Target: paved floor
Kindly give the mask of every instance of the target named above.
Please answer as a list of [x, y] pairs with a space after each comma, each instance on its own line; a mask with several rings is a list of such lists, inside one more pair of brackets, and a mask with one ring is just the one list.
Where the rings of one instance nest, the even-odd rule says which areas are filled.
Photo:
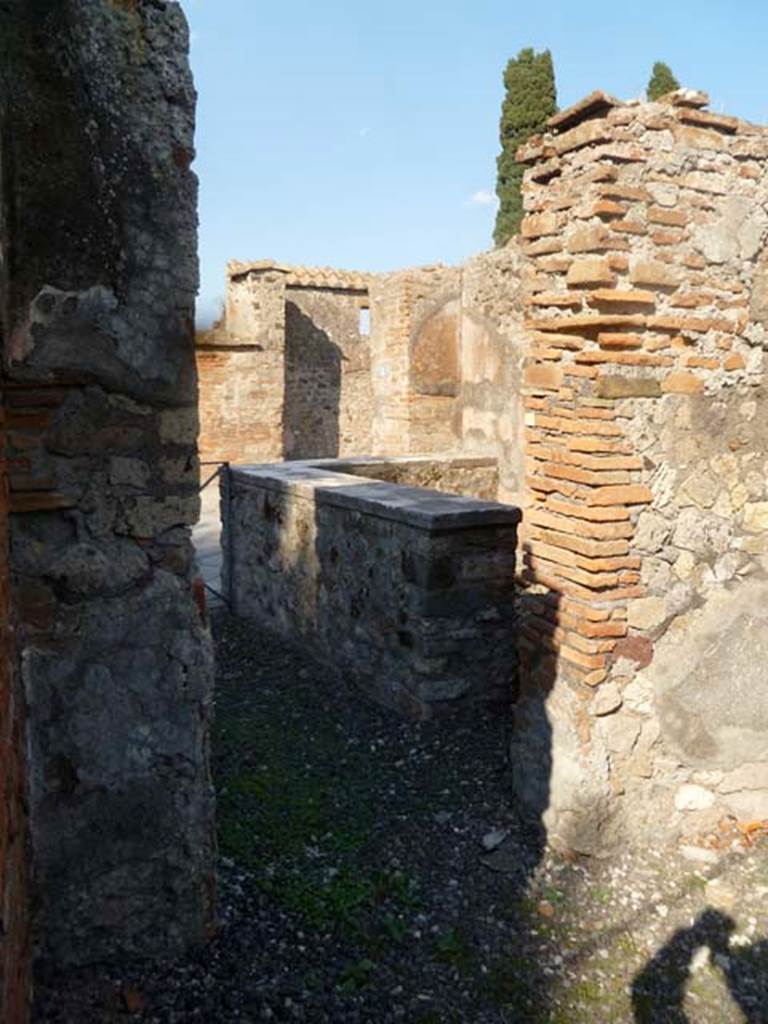
[[[220, 541], [221, 530], [219, 504], [219, 478], [217, 477], [206, 486], [201, 494], [201, 513], [199, 522], [193, 528], [193, 541], [196, 551], [199, 568], [207, 587], [220, 594], [222, 590], [221, 573], [222, 559]], [[204, 467], [207, 472], [204, 480], [213, 473], [216, 467]], [[215, 595], [209, 591], [208, 596], [210, 605], [216, 603]]]

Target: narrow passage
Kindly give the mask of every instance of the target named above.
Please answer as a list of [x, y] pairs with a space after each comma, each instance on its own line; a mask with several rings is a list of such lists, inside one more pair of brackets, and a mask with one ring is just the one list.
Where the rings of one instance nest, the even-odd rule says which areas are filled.
[[[99, 1024], [130, 1020], [161, 1024], [305, 1021], [314, 1024], [576, 1024], [683, 1022], [679, 1001], [685, 995], [697, 1024], [761, 1021], [768, 1002], [768, 949], [759, 937], [768, 933], [768, 845], [757, 845], [706, 864], [650, 849], [642, 856], [593, 865], [538, 853], [538, 837], [523, 830], [511, 809], [506, 782], [509, 715], [490, 709], [443, 721], [413, 724], [370, 703], [306, 654], [218, 607], [213, 614], [218, 657], [217, 714], [213, 740], [213, 769], [218, 801], [220, 929], [208, 948], [171, 963], [130, 962], [122, 970], [94, 968], [38, 977], [37, 1024]], [[691, 926], [717, 898], [744, 907], [729, 975], [706, 950], [704, 925]], [[740, 1001], [756, 1015], [745, 1018], [728, 990], [727, 978], [738, 977]]]

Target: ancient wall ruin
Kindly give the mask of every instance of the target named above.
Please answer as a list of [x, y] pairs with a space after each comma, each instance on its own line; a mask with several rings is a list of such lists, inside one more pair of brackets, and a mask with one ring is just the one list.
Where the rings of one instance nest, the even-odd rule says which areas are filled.
[[201, 457], [205, 460], [247, 463], [349, 454], [370, 448], [371, 375], [368, 336], [362, 332], [361, 311], [368, 308], [368, 275], [334, 270], [286, 267], [267, 261], [247, 264], [235, 263], [229, 265], [226, 314], [222, 325], [198, 336], [197, 362], [200, 379]]
[[497, 461], [499, 476], [498, 500], [521, 505], [525, 483], [524, 456], [524, 416], [521, 381], [528, 340], [523, 325], [524, 314], [523, 299], [526, 283], [523, 274], [523, 261], [518, 246], [511, 244], [504, 248], [475, 256], [462, 268], [460, 322], [460, 430], [459, 449], [465, 454], [480, 454], [494, 457]]
[[311, 458], [319, 449], [331, 455], [343, 455], [370, 448], [370, 414], [371, 390], [370, 355], [367, 336], [361, 334], [361, 313], [368, 294], [361, 289], [321, 289], [316, 286], [298, 286], [286, 287], [286, 331], [283, 442], [286, 459]]
[[[197, 358], [200, 375], [201, 451], [203, 459], [248, 463], [358, 454], [389, 455], [468, 452], [502, 457], [504, 493], [509, 499], [520, 495], [522, 415], [509, 405], [509, 394], [520, 392], [522, 307], [518, 295], [519, 255], [513, 248], [481, 255], [463, 268], [439, 266], [415, 268], [388, 274], [359, 274], [344, 271], [281, 266], [269, 261], [230, 265], [226, 312], [222, 325], [198, 336]], [[368, 334], [361, 331], [360, 311], [370, 312]]]
[[[561, 846], [594, 853], [631, 834], [705, 831], [722, 815], [768, 817], [764, 667], [768, 637], [768, 433], [764, 356], [768, 325], [768, 130], [704, 110], [705, 97], [683, 90], [655, 104], [621, 103], [601, 93], [552, 118], [548, 135], [525, 146], [527, 213], [520, 242], [456, 268], [432, 267], [373, 277], [259, 264], [232, 269], [225, 328], [198, 345], [205, 456], [244, 463], [313, 454], [463, 452], [496, 460], [500, 496], [525, 503], [520, 696], [511, 751], [518, 793]], [[212, 796], [206, 759], [212, 671], [209, 632], [188, 536], [197, 512], [197, 423], [193, 328], [196, 184], [191, 172], [194, 93], [185, 58], [186, 27], [178, 4], [163, 0], [6, 0], [0, 12], [0, 338], [3, 360], [0, 424], [0, 950], [3, 1020], [25, 1019], [29, 943], [61, 963], [173, 951], [208, 934], [213, 904]], [[355, 476], [309, 502], [296, 483], [252, 472], [237, 480], [258, 493], [259, 516], [239, 523], [298, 584], [334, 639], [355, 628], [388, 664], [407, 664], [415, 705], [449, 699], [483, 677], [506, 679], [516, 654], [508, 647], [516, 516], [494, 508], [481, 536], [470, 518], [450, 537], [455, 507], [392, 493]], [[290, 606], [251, 550], [245, 574], [291, 627]], [[368, 336], [358, 317], [372, 310]]]
[[528, 500], [524, 512], [529, 618], [525, 628], [527, 666], [514, 746], [521, 796], [529, 799], [535, 765], [549, 766], [533, 804], [548, 807], [544, 819], [557, 842], [588, 850], [646, 826], [665, 832], [705, 830], [725, 813], [757, 818], [768, 812], [765, 742], [768, 708], [764, 686], [767, 490], [765, 412], [765, 249], [768, 226], [768, 130], [703, 110], [707, 97], [683, 90], [656, 104], [622, 104], [599, 92], [550, 120], [551, 133], [524, 146], [526, 211], [522, 232], [530, 341], [524, 374]]
[[513, 750], [518, 793], [559, 844], [592, 853], [661, 819], [665, 833], [704, 831], [723, 815], [768, 816], [768, 783], [764, 753], [768, 708], [760, 678], [764, 661], [768, 494], [766, 455], [764, 345], [768, 306], [768, 131], [706, 110], [705, 95], [684, 89], [655, 103], [622, 103], [600, 92], [550, 119], [550, 133], [524, 146], [526, 213], [520, 237], [501, 250], [476, 256], [461, 268], [429, 267], [370, 277], [371, 455], [446, 452], [487, 456], [497, 460], [500, 498], [524, 505], [522, 668]]
[[280, 460], [283, 456], [283, 419], [285, 368], [285, 274], [270, 263], [255, 273], [229, 274], [224, 325], [199, 335], [196, 354], [199, 380], [200, 452], [202, 461], [230, 461], [241, 464]]
[[459, 331], [461, 279], [460, 269], [437, 266], [400, 271], [376, 277], [371, 284], [371, 355], [373, 386], [372, 454], [390, 455], [456, 451], [459, 447], [460, 425], [460, 374]]
[[[429, 717], [460, 703], [489, 699], [508, 702], [515, 675], [514, 578], [519, 510], [471, 494], [483, 488], [496, 469], [490, 460], [393, 459], [377, 464], [372, 460], [295, 462], [232, 469], [225, 479], [224, 585], [234, 613], [262, 621], [295, 643], [297, 639], [376, 699], [417, 718]], [[410, 485], [410, 479], [441, 485], [443, 474], [448, 485], [471, 493], [448, 495]], [[398, 477], [398, 483], [374, 477]]]
[[[38, 952], [59, 962], [80, 963], [133, 952], [145, 955], [172, 951], [205, 937], [213, 911], [213, 801], [206, 758], [212, 679], [211, 643], [188, 535], [198, 509], [193, 314], [196, 289], [196, 181], [191, 171], [195, 98], [186, 58], [187, 28], [178, 3], [158, 1], [71, 0], [30, 4], [12, 1], [0, 11], [3, 288], [1, 315], [6, 458], [10, 471], [10, 596], [26, 711], [25, 734], [21, 735], [4, 658], [0, 689], [3, 795], [0, 815], [8, 820], [8, 798], [18, 789], [21, 746], [27, 750], [26, 789], [34, 870], [34, 939]], [[29, 907], [7, 902], [9, 872], [17, 871], [20, 834], [15, 825], [2, 834], [3, 956], [12, 957]], [[5, 984], [12, 987], [17, 967], [4, 963]], [[0, 553], [5, 549], [4, 516], [0, 518]]]

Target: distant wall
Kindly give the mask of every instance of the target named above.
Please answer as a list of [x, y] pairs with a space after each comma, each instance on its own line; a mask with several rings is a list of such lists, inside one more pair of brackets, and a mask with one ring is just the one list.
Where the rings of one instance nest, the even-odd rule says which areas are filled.
[[322, 457], [369, 449], [371, 428], [370, 340], [361, 331], [361, 310], [368, 308], [367, 275], [286, 267], [267, 261], [249, 264], [231, 264], [224, 324], [198, 335], [197, 352], [201, 423], [201, 459], [242, 464], [277, 461], [287, 458]]
[[460, 322], [461, 268], [436, 266], [408, 270], [377, 276], [371, 283], [371, 356], [373, 399], [373, 454], [410, 454], [457, 451], [459, 447], [461, 426], [460, 405]]
[[367, 293], [304, 287], [289, 287], [286, 291], [284, 407], [283, 412], [283, 453], [286, 460], [331, 456], [369, 451], [371, 431], [371, 387], [369, 338], [360, 332], [361, 308], [367, 308]]
[[[348, 455], [392, 455], [469, 452], [498, 459], [502, 492], [510, 501], [520, 497], [522, 468], [520, 379], [522, 354], [520, 255], [513, 247], [475, 257], [464, 268], [436, 266], [372, 275], [321, 268], [286, 267], [268, 261], [230, 265], [226, 318], [222, 326], [198, 336], [197, 360], [200, 377], [201, 457], [241, 464]], [[369, 312], [367, 333], [361, 329], [363, 311]]]
[[234, 274], [230, 277], [224, 326], [198, 334], [196, 352], [200, 421], [200, 456], [202, 461], [229, 461], [240, 464], [283, 459], [283, 420], [285, 377], [285, 331], [286, 313], [285, 274], [270, 265], [257, 273]]
[[528, 341], [523, 325], [525, 291], [530, 286], [518, 245], [513, 243], [504, 248], [474, 257], [463, 267], [462, 280], [460, 334], [460, 389], [458, 402], [460, 415], [460, 448], [463, 453], [491, 455], [497, 460], [499, 471], [499, 500], [520, 504], [524, 488], [524, 420], [522, 402], [522, 369]]

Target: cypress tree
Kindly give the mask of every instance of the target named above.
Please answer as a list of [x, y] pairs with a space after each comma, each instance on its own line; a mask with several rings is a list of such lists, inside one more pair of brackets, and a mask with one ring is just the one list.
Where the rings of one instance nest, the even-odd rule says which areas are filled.
[[646, 93], [648, 101], [654, 101], [666, 94], [680, 88], [680, 84], [667, 64], [663, 62], [655, 62], [652, 70], [652, 74], [647, 87]]
[[504, 74], [505, 96], [502, 106], [500, 125], [501, 152], [497, 160], [497, 192], [499, 203], [493, 239], [497, 246], [503, 246], [518, 230], [523, 214], [521, 187], [524, 168], [515, 161], [516, 150], [533, 135], [543, 131], [548, 118], [557, 111], [555, 82], [552, 58], [549, 50], [536, 54], [532, 48], [526, 48], [508, 62]]

